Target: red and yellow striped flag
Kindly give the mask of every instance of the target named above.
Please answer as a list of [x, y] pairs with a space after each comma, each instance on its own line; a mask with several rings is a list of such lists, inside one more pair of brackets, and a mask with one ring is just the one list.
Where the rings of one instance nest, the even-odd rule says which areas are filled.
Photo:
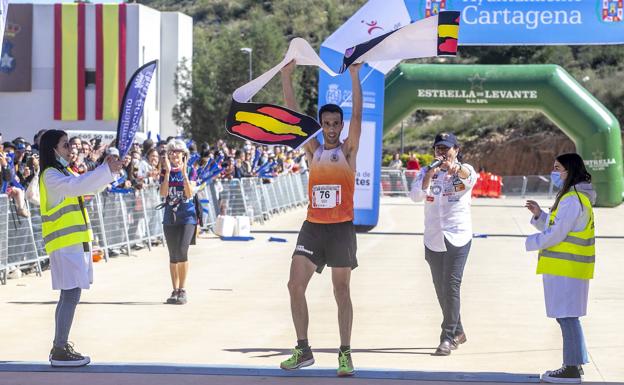
[[126, 82], [126, 4], [96, 4], [96, 120], [117, 120]]
[[54, 46], [55, 50], [54, 73], [54, 120], [85, 120], [85, 3], [74, 4], [64, 3], [66, 4], [54, 4]]

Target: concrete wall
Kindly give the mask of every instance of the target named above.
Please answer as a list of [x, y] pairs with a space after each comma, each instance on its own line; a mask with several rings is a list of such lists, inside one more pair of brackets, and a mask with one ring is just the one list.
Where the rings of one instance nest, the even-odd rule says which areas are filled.
[[192, 61], [193, 30], [192, 25], [192, 18], [177, 12], [163, 12], [161, 15], [161, 37], [163, 50], [162, 54], [161, 69], [161, 110], [160, 114], [161, 130], [161, 134], [163, 137], [179, 135], [180, 128], [173, 122], [172, 113], [174, 107], [178, 101], [178, 96], [175, 91], [174, 84], [175, 74], [179, 65], [185, 60], [187, 65], [191, 65]]
[[[30, 140], [37, 131], [43, 128], [51, 128], [81, 131], [94, 131], [115, 132], [117, 121], [95, 121], [95, 85], [89, 85], [85, 91], [85, 103], [86, 121], [54, 121], [53, 116], [54, 45], [54, 5], [42, 4], [34, 4], [33, 9], [32, 76], [32, 92], [0, 92], [0, 131], [6, 140], [19, 136], [23, 136]], [[162, 96], [163, 84], [166, 92], [173, 92], [173, 83], [161, 79], [172, 79], [176, 68], [169, 65], [162, 65], [166, 58], [161, 58], [161, 52], [176, 52], [177, 57], [183, 54], [190, 59], [192, 55], [192, 21], [190, 17], [175, 13], [168, 13], [167, 20], [173, 18], [179, 20], [174, 30], [179, 38], [165, 41], [161, 42], [161, 13], [153, 9], [137, 4], [128, 4], [127, 15], [127, 79], [140, 65], [155, 59], [159, 60], [158, 70], [152, 82], [145, 106], [143, 120], [143, 132], [151, 131], [153, 136], [161, 131], [161, 116], [171, 116], [171, 109], [175, 101], [171, 103], [171, 96], [167, 95], [165, 104]], [[86, 52], [85, 65], [87, 70], [95, 70], [95, 7], [89, 4], [86, 8]], [[170, 119], [165, 124], [169, 133], [173, 124]]]
[[141, 27], [136, 29], [138, 36], [136, 40], [138, 44], [137, 50], [138, 60], [134, 65], [131, 73], [142, 65], [153, 60], [159, 60], [159, 65], [150, 85], [147, 98], [145, 102], [142, 123], [142, 132], [152, 131], [155, 134], [160, 133], [160, 93], [161, 83], [160, 79], [162, 70], [160, 67], [161, 57], [161, 13], [153, 9], [143, 6], [136, 6], [139, 10], [138, 15], [138, 24]]

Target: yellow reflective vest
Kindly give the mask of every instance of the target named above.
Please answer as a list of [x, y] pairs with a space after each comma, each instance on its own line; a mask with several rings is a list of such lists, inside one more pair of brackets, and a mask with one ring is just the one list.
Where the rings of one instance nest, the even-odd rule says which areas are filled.
[[[575, 232], [573, 231], [569, 232], [564, 240], [558, 244], [548, 248], [539, 251], [539, 259], [537, 269], [537, 274], [547, 274], [582, 279], [589, 279], [593, 278], [595, 259], [595, 248], [594, 215], [591, 203], [589, 199], [586, 195], [572, 191], [563, 195], [560, 201], [570, 196], [578, 197], [584, 209], [589, 210], [589, 219], [587, 224], [583, 230]], [[549, 218], [548, 227], [553, 225], [558, 209], [558, 207], [550, 213]]]
[[[72, 245], [90, 242], [93, 238], [88, 214], [84, 206], [82, 197], [66, 197], [57, 205], [49, 209], [47, 203], [47, 189], [44, 176], [51, 168], [47, 168], [42, 175], [39, 186], [40, 192], [40, 207], [42, 222], [43, 237], [46, 251], [48, 255], [55, 251]], [[71, 173], [75, 175], [71, 170], [67, 170]]]

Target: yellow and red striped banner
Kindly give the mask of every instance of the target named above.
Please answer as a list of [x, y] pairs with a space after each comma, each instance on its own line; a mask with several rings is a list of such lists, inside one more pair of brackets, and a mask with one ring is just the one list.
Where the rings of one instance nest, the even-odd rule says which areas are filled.
[[96, 120], [117, 120], [126, 82], [126, 4], [96, 4]]
[[66, 4], [54, 4], [54, 46], [55, 50], [54, 73], [54, 120], [85, 120], [85, 3], [74, 4], [64, 3]]

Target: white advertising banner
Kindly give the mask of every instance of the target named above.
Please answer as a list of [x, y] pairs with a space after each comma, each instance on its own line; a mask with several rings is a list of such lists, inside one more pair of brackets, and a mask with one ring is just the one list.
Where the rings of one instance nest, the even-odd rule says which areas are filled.
[[[373, 121], [362, 121], [362, 129], [359, 148], [361, 149], [358, 153], [356, 161], [356, 169], [357, 167], [354, 197], [354, 208], [369, 210], [373, 208], [374, 201], [373, 196], [374, 192], [373, 179], [375, 163], [375, 151], [366, 151], [366, 149], [375, 148], [375, 135], [376, 123]], [[349, 121], [344, 120], [344, 128], [341, 134], [341, 142], [347, 138], [348, 134]]]
[[[323, 46], [341, 53], [356, 45], [410, 24], [411, 20], [407, 9], [404, 0], [371, 0], [361, 8], [344, 24], [323, 42]], [[397, 64], [400, 60], [386, 60], [373, 63], [368, 63], [374, 68], [385, 74]]]

